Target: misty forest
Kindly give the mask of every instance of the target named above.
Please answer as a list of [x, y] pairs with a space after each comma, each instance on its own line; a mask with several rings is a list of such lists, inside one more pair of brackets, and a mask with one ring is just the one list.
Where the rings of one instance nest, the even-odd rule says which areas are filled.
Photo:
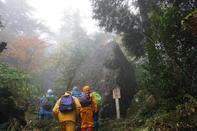
[[[57, 100], [67, 92], [71, 94], [75, 86], [79, 93], [84, 91], [84, 86], [90, 87], [90, 92], [97, 92], [101, 98], [99, 102], [98, 120], [94, 124], [93, 130], [87, 130], [90, 131], [197, 131], [197, 0], [71, 0], [0, 0], [0, 131], [74, 131], [72, 130], [63, 130], [59, 121], [54, 117], [54, 107], [51, 112], [53, 116], [49, 119], [45, 119], [40, 114], [42, 106], [41, 102], [41, 98], [45, 97], [47, 93], [52, 93]], [[83, 124], [83, 116], [80, 114], [83, 107], [81, 103], [80, 113], [76, 115], [75, 130], [80, 131]], [[80, 93], [79, 101], [81, 101], [82, 93]], [[114, 92], [118, 88], [120, 92]], [[76, 107], [72, 109], [77, 111]], [[59, 111], [61, 106], [60, 100]]]

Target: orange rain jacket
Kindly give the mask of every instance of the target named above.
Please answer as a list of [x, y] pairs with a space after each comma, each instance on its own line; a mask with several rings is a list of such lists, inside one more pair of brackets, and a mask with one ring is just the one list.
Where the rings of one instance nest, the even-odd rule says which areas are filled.
[[72, 95], [66, 92], [56, 103], [52, 111], [53, 111], [54, 116], [60, 123], [62, 122], [69, 121], [76, 122], [77, 114], [79, 114], [79, 113], [81, 106], [80, 102], [79, 101], [76, 97], [73, 97], [76, 107], [76, 110], [75, 110], [71, 112], [66, 113], [62, 113], [59, 111], [59, 107], [60, 103], [62, 97], [65, 96]]
[[81, 128], [89, 128], [94, 127], [94, 125], [93, 114], [97, 112], [98, 110], [96, 100], [96, 99], [90, 92], [90, 96], [92, 100], [92, 101], [91, 105], [87, 107], [81, 107], [80, 111], [81, 121]]

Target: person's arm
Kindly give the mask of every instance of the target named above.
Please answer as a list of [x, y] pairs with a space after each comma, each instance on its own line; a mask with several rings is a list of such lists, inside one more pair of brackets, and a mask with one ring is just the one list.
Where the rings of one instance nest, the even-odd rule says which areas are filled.
[[45, 96], [42, 96], [39, 100], [39, 101], [40, 106], [44, 106], [42, 105], [44, 97]]
[[53, 112], [54, 117], [58, 120], [58, 116], [59, 110], [60, 100], [62, 99], [59, 99], [56, 103], [52, 110]]
[[91, 93], [92, 105], [93, 111], [94, 113], [98, 112], [98, 108], [96, 100], [96, 99]]

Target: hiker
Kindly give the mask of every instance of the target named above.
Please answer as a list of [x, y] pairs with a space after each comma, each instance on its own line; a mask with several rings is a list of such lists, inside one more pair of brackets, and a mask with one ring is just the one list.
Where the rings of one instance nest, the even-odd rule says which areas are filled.
[[79, 100], [81, 104], [80, 117], [81, 115], [81, 131], [93, 131], [94, 129], [94, 125], [93, 114], [97, 112], [97, 105], [95, 97], [93, 97], [91, 93], [90, 88], [89, 86], [85, 86], [84, 85], [83, 90], [81, 93], [81, 97], [80, 95]]
[[53, 117], [52, 113], [52, 109], [55, 104], [56, 100], [56, 98], [53, 94], [53, 93], [52, 89], [48, 89], [47, 92], [48, 93], [40, 98], [40, 103], [39, 118], [41, 120], [48, 119], [52, 119]]
[[53, 109], [53, 113], [55, 118], [59, 121], [60, 125], [61, 131], [75, 131], [76, 127], [76, 122], [77, 116], [79, 113], [79, 111], [81, 107], [80, 103], [77, 98], [71, 95], [71, 92], [67, 91], [64, 95], [63, 94], [56, 103]]
[[102, 105], [102, 98], [100, 94], [97, 92], [95, 91], [91, 93], [93, 97], [95, 97], [97, 105], [97, 113], [96, 111], [93, 115], [94, 123], [94, 131], [98, 131], [99, 125], [99, 121], [98, 123], [99, 117], [99, 112]]
[[80, 98], [80, 92], [78, 91], [78, 87], [74, 86], [72, 90], [72, 96], [74, 96], [78, 98], [79, 96]]
[[[72, 96], [77, 97], [75, 98], [79, 98], [80, 97], [80, 93], [78, 87], [76, 86], [74, 86], [72, 90]], [[76, 131], [80, 131], [80, 116], [78, 120], [77, 118], [76, 127]]]

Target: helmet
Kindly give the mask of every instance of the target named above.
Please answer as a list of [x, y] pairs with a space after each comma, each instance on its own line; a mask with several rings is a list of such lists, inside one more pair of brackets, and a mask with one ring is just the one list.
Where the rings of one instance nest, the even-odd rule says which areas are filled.
[[86, 85], [86, 86], [83, 87], [83, 91], [85, 92], [90, 91], [90, 87]]
[[52, 89], [48, 89], [47, 92], [48, 95], [52, 95], [53, 93]]
[[72, 90], [75, 91], [79, 90], [78, 89], [78, 87], [74, 86]]

